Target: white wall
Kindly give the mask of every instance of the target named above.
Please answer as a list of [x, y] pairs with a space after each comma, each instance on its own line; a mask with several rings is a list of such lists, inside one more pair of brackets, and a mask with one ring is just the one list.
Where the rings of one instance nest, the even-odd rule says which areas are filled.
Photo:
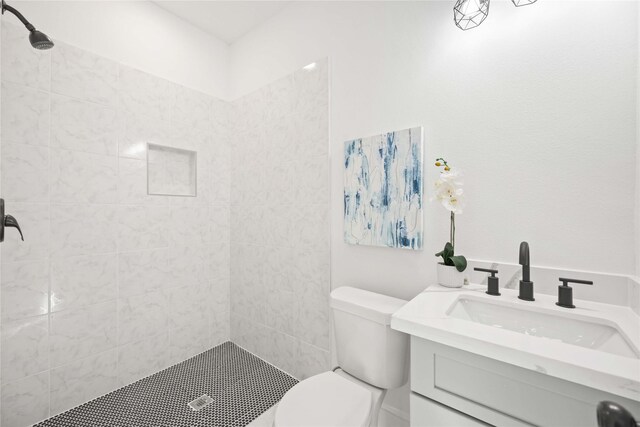
[[523, 240], [530, 241], [533, 264], [629, 274], [635, 271], [634, 200], [636, 117], [637, 3], [604, 1], [588, 2], [540, 2], [518, 10], [509, 2], [493, 2], [490, 16], [481, 27], [463, 33], [452, 24], [451, 2], [340, 2], [294, 3], [264, 25], [231, 46], [232, 98], [245, 94], [318, 58], [329, 56], [331, 65], [332, 286], [355, 285], [409, 299], [435, 279], [435, 254], [448, 238], [447, 211], [430, 202], [425, 213], [425, 251], [415, 252], [348, 246], [342, 242], [342, 145], [347, 139], [418, 125], [425, 126], [426, 191], [430, 189], [435, 173], [431, 160], [442, 155], [465, 171], [469, 205], [458, 221], [457, 245], [467, 257], [517, 263], [518, 244]]
[[[222, 99], [227, 99], [228, 75], [228, 46], [224, 43], [155, 5], [149, 2], [135, 1], [15, 1], [10, 3], [20, 11], [39, 29], [51, 37], [168, 80]], [[7, 13], [3, 19], [18, 23], [17, 19]], [[27, 32], [24, 40], [27, 44]]]

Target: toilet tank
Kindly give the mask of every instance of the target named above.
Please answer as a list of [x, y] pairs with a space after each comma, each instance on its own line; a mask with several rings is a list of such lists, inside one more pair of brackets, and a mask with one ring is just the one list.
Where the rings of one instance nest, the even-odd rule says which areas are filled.
[[387, 389], [397, 388], [406, 383], [408, 375], [408, 356], [409, 338], [406, 334], [390, 329], [391, 315], [407, 302], [399, 299], [351, 287], [341, 287], [331, 292], [331, 307], [333, 313], [337, 360], [340, 367], [349, 374], [365, 382], [380, 388]]

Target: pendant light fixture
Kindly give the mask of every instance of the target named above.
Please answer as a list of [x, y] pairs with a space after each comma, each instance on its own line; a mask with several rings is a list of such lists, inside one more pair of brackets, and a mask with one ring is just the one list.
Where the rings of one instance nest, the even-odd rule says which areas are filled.
[[529, 5], [534, 3], [538, 0], [512, 0], [513, 4], [517, 7]]
[[457, 0], [457, 1], [454, 7], [454, 22], [461, 30], [466, 30], [477, 27], [479, 25], [485, 20], [488, 15], [489, 9], [489, 0]]
[[[488, 17], [490, 0], [457, 0], [454, 7], [454, 21], [456, 26], [463, 30], [467, 30], [478, 26]], [[518, 7], [529, 5], [534, 3], [538, 0], [511, 0], [514, 5]]]

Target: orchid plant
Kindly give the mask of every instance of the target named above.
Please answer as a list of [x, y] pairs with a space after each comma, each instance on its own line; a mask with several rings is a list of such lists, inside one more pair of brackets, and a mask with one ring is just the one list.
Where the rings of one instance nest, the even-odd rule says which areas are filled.
[[459, 170], [451, 168], [444, 158], [437, 158], [435, 166], [442, 169], [439, 177], [435, 182], [435, 193], [434, 198], [441, 202], [444, 208], [450, 211], [450, 240], [446, 244], [443, 250], [436, 254], [437, 257], [442, 257], [444, 264], [448, 266], [453, 266], [460, 272], [464, 271], [467, 266], [467, 261], [465, 257], [461, 255], [455, 255], [455, 214], [462, 214], [463, 204], [462, 174]]

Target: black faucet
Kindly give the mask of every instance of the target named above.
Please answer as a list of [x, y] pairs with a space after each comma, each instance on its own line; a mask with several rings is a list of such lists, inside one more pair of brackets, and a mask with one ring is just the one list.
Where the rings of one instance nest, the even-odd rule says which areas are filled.
[[575, 305], [573, 303], [573, 298], [572, 287], [567, 284], [572, 283], [589, 285], [593, 285], [593, 281], [580, 280], [576, 279], [563, 278], [559, 278], [563, 285], [558, 286], [558, 301], [555, 305], [566, 308], [575, 308]]
[[489, 269], [476, 267], [474, 270], [489, 273], [492, 275], [487, 278], [488, 284], [488, 289], [486, 293], [493, 296], [500, 296], [499, 287], [499, 278], [495, 276], [499, 271], [494, 269]]
[[522, 279], [519, 283], [519, 294], [518, 298], [522, 300], [530, 301], [534, 301], [533, 292], [533, 282], [530, 281], [530, 255], [529, 246], [527, 242], [521, 242], [520, 246], [519, 255], [519, 264], [522, 265]]

